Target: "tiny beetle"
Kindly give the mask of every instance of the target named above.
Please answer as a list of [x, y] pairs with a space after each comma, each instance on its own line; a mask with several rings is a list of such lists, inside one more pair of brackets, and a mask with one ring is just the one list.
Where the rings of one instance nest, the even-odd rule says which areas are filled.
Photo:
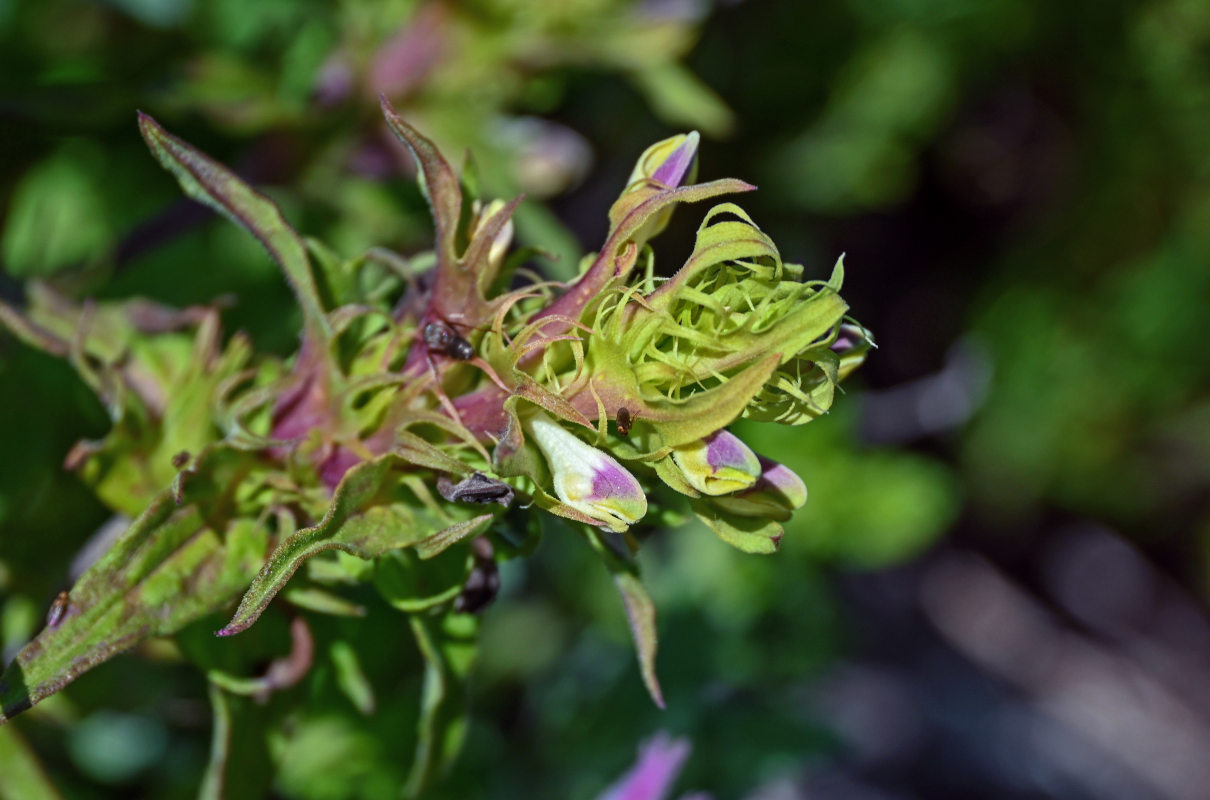
[[625, 406], [618, 409], [616, 417], [616, 428], [619, 435], [623, 436], [627, 436], [631, 428], [633, 420], [630, 412]]

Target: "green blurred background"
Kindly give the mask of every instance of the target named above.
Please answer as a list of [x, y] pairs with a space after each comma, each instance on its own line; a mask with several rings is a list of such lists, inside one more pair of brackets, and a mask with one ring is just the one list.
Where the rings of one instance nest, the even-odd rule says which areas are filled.
[[[568, 2], [365, 0], [0, 0], [0, 297], [19, 302], [25, 280], [43, 278], [75, 296], [146, 296], [181, 306], [233, 296], [225, 321], [271, 351], [289, 352], [298, 323], [285, 283], [253, 240], [187, 200], [147, 154], [134, 125], [138, 108], [272, 193], [296, 227], [350, 256], [376, 244], [411, 254], [429, 242], [428, 212], [400, 153], [384, 137], [375, 97], [382, 92], [450, 154], [472, 150], [491, 194], [536, 199], [518, 220], [519, 239], [560, 255], [549, 271], [563, 276], [605, 233], [605, 210], [645, 145], [684, 128], [702, 130], [701, 177], [741, 177], [760, 185], [744, 206], [791, 259], [819, 278], [845, 252], [850, 305], [880, 344], [828, 416], [800, 429], [739, 425], [751, 446], [796, 468], [812, 493], [775, 557], [743, 556], [691, 525], [649, 539], [642, 559], [659, 609], [667, 713], [652, 708], [642, 689], [621, 610], [606, 575], [580, 542], [552, 531], [534, 560], [506, 565], [502, 598], [486, 612], [467, 749], [436, 797], [592, 798], [629, 764], [637, 742], [663, 727], [696, 746], [680, 784], [727, 798], [878, 800], [886, 798], [1202, 798], [1210, 785], [1210, 628], [1204, 615], [1210, 511], [1210, 361], [1202, 322], [1210, 300], [1210, 3], [1203, 0], [830, 0], [572, 0]], [[211, 728], [204, 679], [168, 647], [151, 646], [108, 663], [0, 733], [0, 765], [27, 764], [30, 747], [64, 797], [193, 797], [204, 766]], [[108, 514], [60, 464], [74, 441], [103, 434], [107, 416], [69, 367], [0, 337], [0, 648], [6, 661], [37, 628], [52, 597], [70, 583], [71, 560]], [[314, 680], [278, 699], [306, 710], [259, 744], [281, 764], [269, 790], [281, 798], [395, 797], [409, 760], [420, 671], [407, 627], [367, 594], [370, 615], [351, 624], [378, 707], [367, 717], [350, 702], [338, 651], [318, 660]], [[674, 264], [687, 253], [701, 210], [685, 208], [657, 244], [657, 258]], [[268, 649], [285, 619], [265, 624]]]

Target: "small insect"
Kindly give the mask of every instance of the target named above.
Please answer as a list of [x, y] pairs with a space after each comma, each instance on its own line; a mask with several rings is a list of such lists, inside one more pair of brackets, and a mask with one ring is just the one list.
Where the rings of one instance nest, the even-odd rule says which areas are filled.
[[514, 497], [514, 490], [509, 484], [489, 477], [482, 473], [476, 472], [469, 477], [455, 484], [444, 476], [438, 478], [437, 487], [443, 498], [449, 501], [482, 504], [497, 503], [506, 507], [510, 505]]
[[55, 598], [47, 612], [46, 617], [46, 626], [52, 629], [57, 627], [61, 621], [67, 610], [70, 602], [67, 590], [60, 592]]
[[617, 412], [616, 417], [616, 425], [617, 433], [622, 436], [627, 436], [631, 428], [633, 421], [630, 411], [625, 407], [620, 407]]
[[423, 330], [424, 340], [430, 351], [440, 352], [456, 360], [467, 360], [473, 357], [475, 353], [473, 346], [464, 338], [454, 331], [452, 327], [446, 323], [439, 321], [433, 321], [426, 324]]
[[172, 466], [177, 469], [181, 469], [189, 462], [191, 455], [188, 451], [182, 450], [174, 455], [171, 460]]

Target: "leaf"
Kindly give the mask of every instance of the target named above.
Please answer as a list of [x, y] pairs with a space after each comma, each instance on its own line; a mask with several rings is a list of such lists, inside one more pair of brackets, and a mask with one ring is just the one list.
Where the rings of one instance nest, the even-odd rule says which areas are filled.
[[421, 559], [430, 559], [442, 553], [455, 544], [483, 533], [495, 518], [496, 514], [484, 514], [465, 522], [448, 527], [437, 533], [418, 542], [415, 547], [416, 552]]
[[233, 618], [217, 635], [228, 636], [245, 630], [254, 623], [273, 598], [285, 585], [305, 560], [327, 550], [340, 550], [364, 559], [371, 559], [389, 551], [414, 545], [447, 529], [458, 531], [483, 525], [485, 516], [458, 505], [428, 505], [406, 487], [398, 470], [409, 462], [395, 454], [386, 454], [376, 459], [359, 464], [348, 471], [337, 488], [331, 505], [319, 524], [298, 531], [280, 542], [246, 592]]
[[684, 125], [699, 127], [716, 139], [728, 136], [734, 129], [736, 117], [721, 98], [686, 67], [674, 61], [632, 71], [630, 76], [645, 96], [655, 114], [662, 120], [675, 126]]
[[421, 186], [431, 206], [436, 228], [437, 249], [447, 263], [453, 264], [457, 257], [456, 237], [462, 204], [461, 185], [450, 166], [432, 142], [406, 123], [383, 96], [380, 100], [385, 118], [393, 134], [409, 149], [417, 163], [422, 179]]
[[15, 726], [0, 727], [0, 800], [61, 800], [61, 796], [45, 772], [31, 748], [27, 745], [19, 734]]
[[497, 280], [497, 272], [489, 260], [490, 252], [502, 230], [511, 220], [517, 208], [525, 197], [521, 194], [505, 205], [480, 224], [461, 259], [463, 267], [476, 273], [476, 286], [480, 294], [484, 295]]
[[434, 560], [422, 564], [416, 554], [406, 551], [396, 551], [376, 559], [373, 582], [380, 594], [395, 609], [408, 613], [426, 611], [451, 602], [460, 594], [471, 569], [471, 561], [465, 552], [452, 552]]
[[287, 588], [282, 595], [285, 600], [296, 607], [322, 614], [345, 617], [364, 617], [366, 613], [365, 607], [338, 595], [315, 586], [302, 585], [296, 588], [292, 587]]
[[152, 117], [139, 112], [140, 131], [156, 159], [176, 178], [186, 195], [216, 211], [247, 230], [257, 238], [281, 267], [299, 302], [307, 328], [318, 341], [328, 341], [330, 330], [323, 311], [304, 241], [289, 225], [274, 202], [253, 189], [227, 168], [167, 132]]
[[231, 695], [211, 681], [209, 685], [209, 695], [213, 716], [213, 725], [210, 755], [198, 796], [199, 800], [254, 800], [268, 796], [272, 781], [271, 763], [264, 710], [250, 698]]
[[329, 649], [329, 654], [335, 670], [336, 683], [340, 689], [361, 714], [368, 716], [374, 713], [376, 704], [373, 688], [362, 667], [356, 650], [348, 641], [341, 639], [333, 642]]
[[250, 456], [232, 450], [218, 449], [203, 453], [185, 486], [181, 506], [170, 491], [163, 492], [98, 562], [86, 571], [68, 593], [67, 607], [56, 627], [48, 627], [22, 649], [0, 678], [1, 723], [57, 691], [85, 672], [148, 637], [175, 633], [187, 624], [234, 601], [262, 564], [267, 544], [267, 532], [252, 519], [236, 516], [235, 491], [252, 469]]
[[746, 553], [755, 554], [772, 554], [778, 550], [784, 533], [782, 526], [776, 522], [756, 517], [747, 517], [728, 513], [719, 508], [708, 498], [691, 501], [691, 506], [696, 516], [710, 528], [721, 540]]
[[614, 573], [615, 584], [622, 596], [644, 683], [655, 705], [661, 709], [666, 707], [656, 672], [655, 661], [658, 645], [655, 606], [637, 574], [626, 571], [619, 571]]
[[69, 343], [61, 339], [52, 332], [33, 321], [12, 306], [0, 299], [0, 324], [27, 345], [44, 352], [60, 357], [67, 357], [70, 348]]
[[419, 648], [426, 664], [416, 751], [413, 766], [402, 793], [406, 798], [420, 797], [439, 775], [451, 764], [461, 748], [466, 729], [467, 679], [477, 651], [478, 620], [474, 615], [449, 613], [437, 619], [419, 614], [410, 615], [409, 619]]
[[25, 170], [9, 196], [0, 244], [0, 253], [6, 272], [19, 279], [51, 275], [64, 269], [98, 265], [110, 257], [118, 226], [114, 207], [106, 198], [107, 184], [117, 177], [113, 172], [116, 165], [96, 142], [83, 137], [69, 137], [54, 154]]
[[658, 648], [658, 639], [655, 607], [639, 576], [637, 564], [629, 558], [623, 556], [606, 542], [602, 533], [594, 530], [586, 530], [586, 537], [612, 575], [622, 597], [643, 681], [652, 700], [658, 708], [665, 709], [666, 705], [658, 679], [655, 662]]
[[698, 392], [678, 403], [663, 400], [658, 404], [636, 404], [643, 421], [656, 429], [660, 436], [661, 446], [676, 447], [702, 438], [730, 424], [740, 415], [774, 372], [777, 366], [777, 355], [771, 355], [752, 364], [723, 383], [706, 391]]

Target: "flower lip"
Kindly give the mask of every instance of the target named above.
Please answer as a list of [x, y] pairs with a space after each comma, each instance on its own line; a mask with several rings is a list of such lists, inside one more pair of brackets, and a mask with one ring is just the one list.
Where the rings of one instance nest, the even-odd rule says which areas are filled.
[[642, 518], [647, 510], [646, 496], [637, 480], [611, 456], [585, 443], [546, 414], [540, 411], [525, 424], [535, 443], [546, 459], [552, 475], [555, 494], [568, 506], [595, 519], [611, 530], [620, 531]]

